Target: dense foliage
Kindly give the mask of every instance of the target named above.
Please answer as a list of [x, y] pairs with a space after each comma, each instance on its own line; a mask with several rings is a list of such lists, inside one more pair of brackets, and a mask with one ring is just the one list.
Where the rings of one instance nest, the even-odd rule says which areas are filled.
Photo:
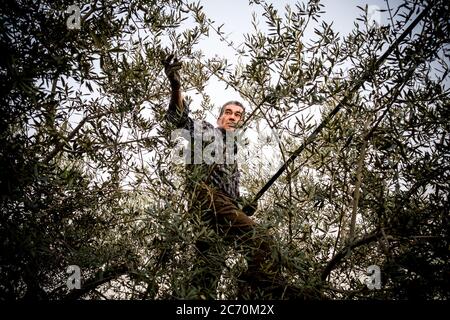
[[[385, 12], [391, 24], [379, 26], [368, 19], [367, 8], [361, 8], [361, 16], [350, 35], [339, 35], [320, 17], [325, 9], [317, 0], [278, 10], [266, 1], [249, 1], [255, 12], [254, 31], [246, 35], [242, 47], [229, 42], [219, 26], [207, 17], [200, 4], [178, 0], [93, 1], [81, 4], [80, 28], [68, 29], [71, 1], [6, 1], [0, 8], [2, 52], [1, 56], [0, 177], [1, 199], [0, 232], [0, 299], [104, 299], [235, 298], [235, 275], [244, 267], [241, 248], [229, 248], [200, 221], [189, 215], [183, 181], [184, 167], [170, 160], [175, 143], [163, 121], [170, 92], [161, 61], [168, 52], [175, 52], [185, 60], [182, 72], [184, 90], [202, 96], [201, 109], [193, 115], [200, 120], [215, 104], [204, 88], [212, 76], [239, 92], [249, 110], [247, 124], [266, 123], [279, 138], [275, 151], [285, 161], [316, 126], [319, 113], [323, 118], [344, 98], [343, 107], [260, 201], [256, 219], [269, 228], [282, 249], [281, 261], [287, 278], [305, 294], [294, 298], [317, 298], [307, 293], [318, 290], [325, 299], [448, 299], [450, 286], [449, 227], [449, 42], [449, 3], [443, 0], [417, 1], [407, 0]], [[201, 294], [191, 280], [205, 268], [224, 268], [213, 259], [208, 266], [197, 263], [194, 244], [200, 238], [217, 243], [217, 255], [229, 259], [218, 287]], [[273, 172], [264, 169], [268, 162], [251, 159], [258, 152], [250, 145], [243, 173], [243, 188], [254, 195]], [[200, 49], [202, 40], [214, 33], [240, 57], [239, 64], [230, 64], [225, 57], [206, 58]], [[426, 14], [381, 66], [374, 63], [420, 12], [426, 10]], [[382, 288], [370, 290], [364, 281], [369, 266], [380, 266]], [[68, 288], [69, 265], [79, 265], [81, 272], [81, 289]], [[271, 298], [271, 288], [262, 288], [245, 297]], [[363, 74], [368, 75], [359, 90], [351, 90]], [[305, 38], [306, 29], [316, 30], [314, 38]]]

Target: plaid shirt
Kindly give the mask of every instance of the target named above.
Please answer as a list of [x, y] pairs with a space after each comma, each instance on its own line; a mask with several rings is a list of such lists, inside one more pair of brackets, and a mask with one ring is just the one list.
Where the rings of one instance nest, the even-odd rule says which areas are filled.
[[[188, 139], [190, 152], [187, 167], [190, 173], [188, 180], [193, 188], [197, 182], [204, 182], [236, 200], [240, 197], [239, 186], [240, 173], [235, 158], [237, 151], [237, 145], [234, 140], [233, 132], [227, 132], [223, 129], [214, 127], [209, 123], [205, 121], [197, 122], [192, 120], [188, 115], [189, 110], [185, 106], [184, 111], [181, 115], [169, 108], [166, 116], [167, 120], [178, 128], [185, 129], [189, 136], [184, 137]], [[233, 150], [226, 150], [229, 149], [231, 144]]]

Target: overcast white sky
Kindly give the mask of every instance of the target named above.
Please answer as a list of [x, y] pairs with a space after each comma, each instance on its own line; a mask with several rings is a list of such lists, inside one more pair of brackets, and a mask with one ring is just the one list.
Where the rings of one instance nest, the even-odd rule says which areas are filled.
[[[249, 5], [247, 0], [210, 0], [201, 2], [207, 17], [215, 21], [214, 25], [217, 27], [223, 24], [222, 31], [224, 31], [230, 41], [237, 47], [244, 42], [244, 34], [248, 33], [252, 31], [252, 13], [258, 7]], [[335, 31], [339, 32], [340, 36], [345, 36], [353, 29], [356, 18], [360, 16], [362, 12], [357, 6], [365, 7], [367, 4], [371, 13], [370, 8], [387, 9], [386, 0], [323, 0], [319, 2], [325, 5], [322, 16], [327, 23], [333, 22], [333, 27]], [[236, 57], [235, 52], [224, 43], [220, 41], [216, 34], [211, 34], [209, 38], [201, 41], [199, 48], [205, 53], [206, 57], [213, 57], [217, 55], [221, 57], [225, 57], [232, 63], [236, 63]], [[216, 105], [216, 110], [225, 102], [231, 100], [242, 100], [238, 93], [231, 89], [225, 91], [225, 85], [213, 77], [205, 90], [212, 98], [212, 103]], [[273, 4], [278, 10], [281, 17], [283, 15], [285, 6], [288, 5], [295, 9], [295, 2], [307, 2], [307, 0], [287, 0], [283, 1], [266, 1]], [[389, 24], [387, 12], [380, 12], [372, 10], [374, 18], [382, 25]], [[196, 109], [200, 102], [200, 98], [189, 94], [194, 101], [190, 108]], [[265, 23], [260, 11], [256, 11], [260, 27], [264, 28]], [[396, 7], [401, 0], [389, 0], [390, 7]], [[309, 37], [313, 36], [313, 28], [305, 33], [305, 40], [307, 41]], [[216, 114], [209, 114], [207, 120], [214, 123]], [[310, 25], [315, 26], [315, 21]]]

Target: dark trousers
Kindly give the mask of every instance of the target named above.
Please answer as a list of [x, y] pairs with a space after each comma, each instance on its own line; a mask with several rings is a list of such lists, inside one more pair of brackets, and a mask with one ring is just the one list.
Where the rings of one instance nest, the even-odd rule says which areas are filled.
[[[249, 298], [260, 289], [277, 288], [278, 290], [269, 289], [273, 292], [277, 291], [277, 299], [281, 297], [284, 283], [279, 272], [279, 254], [274, 241], [272, 237], [252, 219], [239, 209], [235, 201], [225, 194], [203, 183], [196, 187], [191, 208], [195, 212], [201, 212], [203, 220], [208, 222], [218, 235], [222, 237], [226, 244], [235, 244], [245, 249], [248, 266], [247, 270], [238, 277], [238, 295], [242, 298]], [[209, 241], [198, 240], [196, 245], [200, 258], [200, 262], [204, 271], [196, 277], [193, 284], [208, 289], [210, 293], [215, 291], [221, 273], [225, 264], [224, 261], [218, 261], [218, 257], [224, 257], [225, 253], [217, 252], [219, 247]]]

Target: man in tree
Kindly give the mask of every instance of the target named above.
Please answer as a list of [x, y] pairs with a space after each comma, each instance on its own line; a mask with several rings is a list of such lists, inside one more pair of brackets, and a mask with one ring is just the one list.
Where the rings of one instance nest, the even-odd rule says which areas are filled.
[[[182, 64], [171, 54], [164, 62], [165, 71], [171, 86], [171, 99], [166, 117], [168, 121], [178, 128], [182, 128], [189, 132], [191, 143], [191, 153], [194, 153], [194, 165], [191, 160], [187, 166], [189, 171], [188, 184], [192, 196], [190, 206], [191, 212], [202, 212], [202, 219], [210, 224], [226, 241], [238, 243], [251, 248], [247, 256], [248, 270], [238, 278], [249, 285], [252, 291], [262, 288], [267, 289], [274, 285], [279, 288], [283, 286], [278, 273], [278, 265], [271, 256], [275, 246], [272, 238], [256, 224], [254, 220], [244, 213], [239, 202], [239, 170], [234, 157], [237, 151], [237, 146], [235, 140], [235, 130], [243, 121], [245, 109], [243, 105], [236, 101], [231, 101], [224, 104], [217, 120], [218, 127], [214, 128], [210, 123], [204, 121], [199, 125], [190, 118], [181, 94], [181, 81], [179, 73]], [[214, 275], [207, 276], [203, 275], [199, 286], [208, 286], [213, 289], [217, 284], [218, 276], [222, 270], [216, 270]], [[203, 258], [207, 258], [208, 254], [211, 249], [211, 244], [206, 241], [199, 241], [196, 245]], [[214, 137], [212, 152], [205, 152], [205, 137]], [[196, 144], [195, 139], [201, 139], [201, 144]], [[199, 155], [202, 161], [198, 161]]]

